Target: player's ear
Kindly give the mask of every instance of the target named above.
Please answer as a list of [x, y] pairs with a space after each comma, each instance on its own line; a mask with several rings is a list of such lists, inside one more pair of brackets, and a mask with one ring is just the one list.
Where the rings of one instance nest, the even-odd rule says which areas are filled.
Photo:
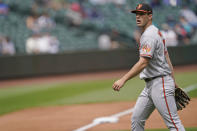
[[152, 14], [148, 14], [149, 20], [152, 20]]

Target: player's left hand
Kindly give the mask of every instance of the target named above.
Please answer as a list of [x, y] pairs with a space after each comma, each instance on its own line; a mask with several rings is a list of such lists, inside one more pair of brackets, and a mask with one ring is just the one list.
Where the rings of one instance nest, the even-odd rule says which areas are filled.
[[115, 91], [119, 91], [121, 87], [122, 88], [124, 86], [125, 82], [123, 79], [120, 79], [115, 82], [114, 83], [112, 87]]
[[190, 99], [190, 97], [186, 94], [185, 90], [184, 92], [181, 88], [175, 88], [175, 100], [176, 102], [177, 110], [181, 110], [186, 107], [187, 104], [188, 106]]

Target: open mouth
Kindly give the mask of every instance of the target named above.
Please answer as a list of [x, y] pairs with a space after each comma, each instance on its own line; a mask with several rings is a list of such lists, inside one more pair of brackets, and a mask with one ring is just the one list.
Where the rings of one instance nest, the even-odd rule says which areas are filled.
[[136, 20], [136, 23], [139, 24], [141, 23], [141, 20]]

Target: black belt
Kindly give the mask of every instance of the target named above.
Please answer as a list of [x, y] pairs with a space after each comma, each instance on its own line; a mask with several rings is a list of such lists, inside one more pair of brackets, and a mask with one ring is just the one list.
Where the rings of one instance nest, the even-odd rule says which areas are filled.
[[159, 77], [163, 77], [163, 75], [159, 76], [157, 76], [149, 78], [145, 78], [145, 80], [144, 78], [145, 82], [149, 82], [153, 80], [154, 79], [158, 78]]

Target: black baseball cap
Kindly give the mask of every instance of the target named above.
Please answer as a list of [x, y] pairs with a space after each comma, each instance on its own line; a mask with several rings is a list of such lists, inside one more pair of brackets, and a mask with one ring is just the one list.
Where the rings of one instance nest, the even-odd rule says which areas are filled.
[[152, 14], [153, 13], [152, 9], [150, 5], [145, 3], [140, 3], [142, 4], [138, 4], [136, 8], [136, 10], [132, 10], [131, 13], [137, 13], [138, 12]]

